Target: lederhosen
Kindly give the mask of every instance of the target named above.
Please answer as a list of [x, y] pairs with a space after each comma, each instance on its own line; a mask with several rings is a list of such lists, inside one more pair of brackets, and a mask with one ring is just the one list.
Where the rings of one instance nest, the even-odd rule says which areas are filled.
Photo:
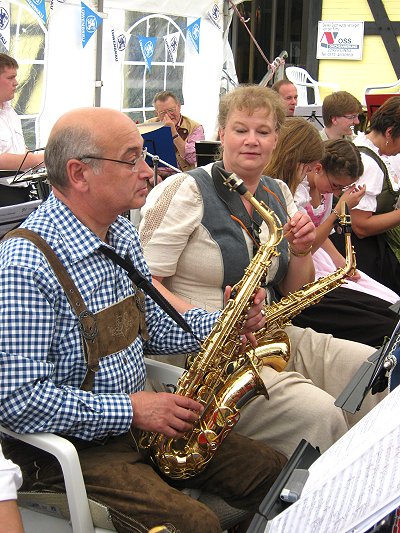
[[[190, 523], [190, 530], [199, 533], [203, 531], [215, 531], [216, 518], [211, 511], [179, 491], [170, 492], [157, 473], [149, 470], [149, 462], [145, 454], [137, 449], [131, 432], [101, 441], [89, 442], [67, 437], [77, 448], [88, 495], [107, 507], [113, 524], [118, 531], [125, 533], [145, 533], [151, 527], [165, 523], [164, 518], [169, 516], [172, 494], [174, 498], [176, 520], [181, 524], [168, 524], [170, 530], [178, 533], [186, 531], [186, 526]], [[42, 250], [65, 292], [72, 308], [78, 316], [82, 336], [87, 372], [81, 388], [88, 391], [92, 387], [100, 359], [129, 345], [139, 333], [144, 338], [148, 338], [144, 320], [144, 298], [140, 291], [112, 306], [95, 313], [88, 311], [76, 287], [50, 246], [37, 233], [24, 229], [17, 229], [7, 234], [6, 238], [17, 237], [27, 238]], [[270, 449], [265, 445], [233, 433], [218, 451], [218, 459], [210, 462], [207, 471], [181, 483], [175, 482], [177, 489], [185, 486], [208, 489], [217, 486], [220, 493], [222, 485], [226, 485], [224, 496], [231, 505], [239, 507], [243, 501], [249, 509], [256, 509], [286, 461], [283, 455]], [[5, 455], [21, 466], [24, 479], [22, 490], [51, 491], [65, 491], [63, 477], [59, 463], [47, 453], [24, 443], [6, 442], [4, 448]], [[244, 454], [239, 461], [243, 468], [238, 479], [230, 467], [245, 441], [251, 452]], [[153, 509], [148, 500], [149, 495], [157, 502]], [[135, 479], [131, 479], [128, 473], [135, 473]]]
[[133, 343], [139, 333], [144, 340], [148, 339], [144, 313], [144, 296], [141, 290], [136, 290], [134, 294], [100, 311], [93, 313], [87, 308], [77, 288], [59, 259], [47, 242], [39, 234], [27, 229], [17, 229], [10, 232], [5, 236], [4, 240], [15, 237], [20, 237], [30, 240], [42, 251], [53, 270], [59, 282], [62, 287], [71, 306], [78, 318], [80, 331], [82, 339], [83, 350], [87, 371], [80, 389], [88, 391], [92, 390], [95, 374], [99, 369], [99, 363], [100, 359], [122, 350]]

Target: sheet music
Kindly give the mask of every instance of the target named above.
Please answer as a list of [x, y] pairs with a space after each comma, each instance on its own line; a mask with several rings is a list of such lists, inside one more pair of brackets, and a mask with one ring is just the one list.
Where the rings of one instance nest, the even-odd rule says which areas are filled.
[[267, 525], [266, 532], [275, 533], [286, 533], [290, 531], [335, 533], [358, 532], [366, 531], [400, 504], [400, 387], [399, 386], [326, 452], [310, 467], [310, 474], [300, 500], [279, 515]]

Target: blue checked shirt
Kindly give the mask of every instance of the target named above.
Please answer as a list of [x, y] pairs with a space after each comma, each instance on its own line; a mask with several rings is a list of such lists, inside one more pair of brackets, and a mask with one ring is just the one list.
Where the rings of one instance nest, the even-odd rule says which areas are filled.
[[[150, 338], [146, 344], [139, 335], [128, 348], [101, 359], [92, 392], [80, 390], [86, 371], [77, 318], [44, 255], [29, 240], [14, 238], [0, 243], [0, 419], [3, 424], [18, 432], [46, 431], [70, 435], [88, 440], [127, 432], [134, 416], [128, 394], [143, 390], [146, 377], [143, 351], [164, 354], [198, 350], [198, 344], [192, 336], [182, 331], [150, 298], [146, 297], [146, 321]], [[27, 218], [23, 226], [39, 233], [52, 247], [74, 281], [88, 309], [94, 313], [117, 302], [133, 293], [132, 283], [124, 271], [97, 250], [103, 242], [77, 219], [68, 208], [51, 194], [46, 202]], [[138, 235], [133, 225], [126, 218], [120, 217], [109, 228], [109, 244], [122, 257], [128, 256], [139, 271], [150, 279], [150, 273], [143, 257]], [[204, 338], [210, 331], [219, 313], [207, 313], [200, 309], [192, 309], [184, 315], [197, 337]]]

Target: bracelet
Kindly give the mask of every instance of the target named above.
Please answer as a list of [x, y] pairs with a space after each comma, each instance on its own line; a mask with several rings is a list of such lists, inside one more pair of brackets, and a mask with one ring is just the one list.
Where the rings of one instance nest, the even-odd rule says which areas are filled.
[[340, 220], [341, 216], [340, 215], [334, 207], [331, 212], [336, 216], [336, 218]]
[[290, 243], [289, 243], [288, 247], [291, 254], [295, 256], [296, 257], [304, 257], [310, 254], [312, 249], [312, 246], [311, 246], [304, 252], [300, 252], [294, 251]]
[[173, 136], [172, 137], [173, 140], [179, 137], [179, 134], [178, 133]]

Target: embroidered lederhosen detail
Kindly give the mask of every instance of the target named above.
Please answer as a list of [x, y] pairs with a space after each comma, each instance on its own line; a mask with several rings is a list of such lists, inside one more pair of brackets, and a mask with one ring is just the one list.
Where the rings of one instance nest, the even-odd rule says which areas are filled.
[[144, 340], [148, 340], [148, 334], [145, 322], [145, 309], [143, 292], [137, 289], [134, 294], [100, 311], [93, 313], [88, 310], [75, 284], [62, 263], [48, 243], [39, 234], [27, 229], [17, 229], [5, 234], [4, 240], [11, 238], [24, 238], [30, 241], [41, 250], [55, 274], [73, 310], [77, 316], [83, 345], [83, 352], [87, 371], [80, 389], [88, 391], [92, 390], [94, 382], [95, 374], [99, 369], [99, 359], [120, 351], [132, 344], [139, 333]]

